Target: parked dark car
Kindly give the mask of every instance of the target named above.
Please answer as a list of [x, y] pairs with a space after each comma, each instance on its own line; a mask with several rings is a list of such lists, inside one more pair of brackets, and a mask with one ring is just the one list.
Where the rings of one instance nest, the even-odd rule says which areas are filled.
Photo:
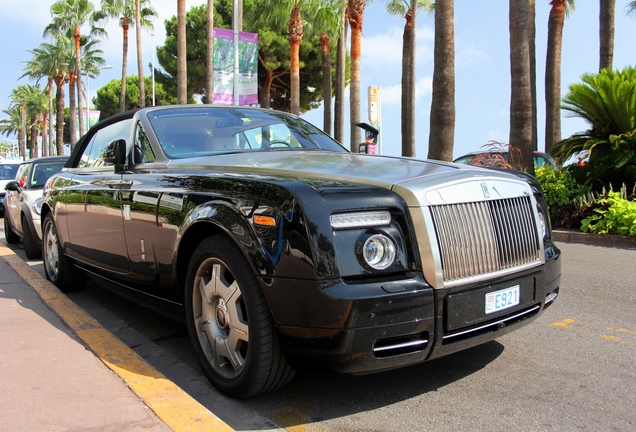
[[0, 216], [4, 216], [4, 207], [5, 187], [6, 183], [14, 180], [19, 166], [19, 162], [12, 162], [2, 161], [0, 164]]
[[[480, 151], [466, 154], [455, 159], [453, 162], [461, 164], [484, 167], [506, 167], [509, 163], [509, 153], [506, 151]], [[544, 166], [556, 169], [557, 166], [553, 158], [549, 154], [537, 151], [534, 151], [534, 168], [537, 169]]]
[[552, 242], [544, 199], [535, 180], [519, 172], [490, 170], [431, 161], [350, 153], [327, 135], [296, 116], [252, 107], [190, 106], [144, 108], [103, 120], [80, 140], [64, 169], [47, 183], [42, 210], [45, 273], [62, 291], [80, 288], [89, 276], [126, 297], [186, 324], [198, 361], [207, 377], [222, 392], [237, 397], [247, 397], [275, 390], [290, 381], [296, 368], [315, 364], [345, 373], [362, 374], [415, 364], [484, 343], [533, 321], [558, 296], [560, 276], [560, 252]]
[[22, 239], [24, 244], [25, 254], [29, 259], [37, 259], [41, 257], [42, 243], [41, 221], [40, 216], [43, 189], [46, 182], [52, 175], [60, 171], [67, 160], [69, 156], [54, 156], [30, 159], [20, 164], [15, 179], [6, 184], [4, 224], [5, 238], [8, 243], [17, 243]]

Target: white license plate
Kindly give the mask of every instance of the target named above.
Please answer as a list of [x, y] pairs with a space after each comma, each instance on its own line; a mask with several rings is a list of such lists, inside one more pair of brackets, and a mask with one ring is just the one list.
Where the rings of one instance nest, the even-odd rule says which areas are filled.
[[486, 294], [485, 299], [485, 313], [488, 314], [496, 312], [518, 305], [520, 302], [520, 286], [518, 285], [508, 288]]

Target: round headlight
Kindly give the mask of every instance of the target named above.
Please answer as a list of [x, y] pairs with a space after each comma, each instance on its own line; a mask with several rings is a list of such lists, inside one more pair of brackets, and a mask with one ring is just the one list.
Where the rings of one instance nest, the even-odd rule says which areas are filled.
[[37, 214], [37, 215], [41, 215], [42, 206], [43, 202], [42, 203], [42, 198], [37, 198], [35, 202], [33, 203], [31, 209], [32, 207], [33, 212]]
[[376, 234], [367, 239], [363, 247], [363, 257], [365, 262], [371, 267], [377, 270], [385, 269], [393, 264], [396, 256], [396, 249], [395, 245], [391, 239], [384, 235]]
[[548, 227], [547, 222], [543, 213], [540, 207], [538, 209], [538, 220], [543, 238], [543, 239], [547, 238], [548, 234]]

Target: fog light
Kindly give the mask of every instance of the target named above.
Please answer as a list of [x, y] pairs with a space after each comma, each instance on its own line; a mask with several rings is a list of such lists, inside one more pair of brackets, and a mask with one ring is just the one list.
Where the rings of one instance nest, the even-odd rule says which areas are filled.
[[392, 240], [388, 236], [378, 234], [371, 237], [366, 241], [363, 247], [363, 257], [365, 262], [371, 267], [377, 270], [385, 269], [393, 264], [396, 256], [396, 247]]
[[543, 238], [544, 239], [546, 239], [548, 235], [547, 222], [543, 213], [540, 207], [538, 209], [538, 220]]

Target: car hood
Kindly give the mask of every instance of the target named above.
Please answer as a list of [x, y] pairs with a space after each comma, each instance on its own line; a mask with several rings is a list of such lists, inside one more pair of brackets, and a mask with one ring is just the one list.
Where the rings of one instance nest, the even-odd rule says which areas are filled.
[[292, 177], [299, 180], [314, 179], [375, 186], [394, 190], [403, 197], [409, 206], [421, 206], [422, 191], [446, 182], [459, 182], [477, 177], [515, 179], [513, 175], [480, 168], [437, 161], [428, 161], [410, 158], [334, 152], [293, 150], [246, 153], [236, 153], [199, 158], [174, 160], [169, 163], [169, 168], [175, 170], [197, 168], [202, 169], [232, 171], [243, 173]]

